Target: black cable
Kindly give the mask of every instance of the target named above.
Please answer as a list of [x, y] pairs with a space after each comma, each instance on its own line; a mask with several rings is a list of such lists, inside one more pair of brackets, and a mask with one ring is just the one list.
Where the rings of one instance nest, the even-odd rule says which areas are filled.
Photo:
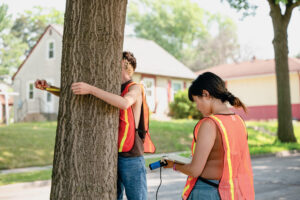
[[160, 167], [160, 183], [157, 189], [156, 194], [156, 200], [157, 200], [158, 191], [162, 183], [161, 170], [162, 167]]

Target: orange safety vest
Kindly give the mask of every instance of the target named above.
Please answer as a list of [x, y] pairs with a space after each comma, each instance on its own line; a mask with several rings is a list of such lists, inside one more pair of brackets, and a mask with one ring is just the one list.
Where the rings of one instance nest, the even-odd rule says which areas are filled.
[[[196, 144], [197, 134], [202, 122], [208, 118], [212, 119], [217, 125], [222, 137], [222, 142], [224, 150], [224, 161], [222, 178], [221, 178], [218, 189], [220, 196], [222, 200], [254, 200], [255, 198], [253, 180], [253, 176], [250, 157], [248, 145], [247, 140], [247, 131], [243, 120], [237, 115], [212, 115], [199, 121], [195, 127], [194, 132], [194, 139], [192, 143], [192, 155], [194, 155], [195, 148]], [[186, 200], [191, 192], [198, 178], [196, 178], [189, 176], [186, 183], [182, 196], [183, 199]]]
[[[136, 127], [135, 126], [135, 121], [133, 112], [132, 107], [127, 108], [129, 109], [124, 110], [120, 109], [119, 119], [119, 123], [118, 146], [118, 151], [121, 152], [127, 152], [131, 150], [134, 144]], [[149, 131], [149, 110], [144, 92], [144, 89], [141, 85], [142, 93], [142, 107], [140, 120], [139, 127], [137, 127], [146, 133], [143, 133], [144, 138], [142, 138], [144, 143], [144, 152], [147, 153], [154, 153], [155, 151], [155, 147], [151, 139]], [[131, 85], [138, 84], [134, 82], [129, 82], [131, 83], [127, 84], [124, 90], [121, 95], [121, 96], [125, 96], [126, 92], [127, 94]]]

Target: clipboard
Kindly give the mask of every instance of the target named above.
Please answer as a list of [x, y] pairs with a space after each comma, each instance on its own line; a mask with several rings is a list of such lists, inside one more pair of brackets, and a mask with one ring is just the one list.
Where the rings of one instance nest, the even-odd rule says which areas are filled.
[[60, 92], [60, 89], [58, 88], [46, 88], [45, 87], [46, 91], [53, 92]]
[[187, 164], [191, 163], [192, 159], [190, 158], [188, 158], [181, 156], [173, 154], [169, 155], [162, 156], [162, 160], [169, 160], [179, 164]]

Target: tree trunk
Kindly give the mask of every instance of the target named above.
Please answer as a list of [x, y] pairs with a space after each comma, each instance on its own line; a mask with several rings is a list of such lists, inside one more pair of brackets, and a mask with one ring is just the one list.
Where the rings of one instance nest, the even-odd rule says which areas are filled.
[[58, 122], [54, 156], [51, 193], [51, 199], [55, 200], [62, 199], [116, 199], [117, 167], [117, 144], [118, 124], [119, 110], [90, 95], [77, 96], [72, 93], [70, 85], [74, 82], [86, 82], [90, 84], [116, 94], [120, 94], [121, 76], [121, 64], [127, 0], [67, 0], [66, 7], [63, 41], [63, 47], [61, 73], [61, 92], [59, 106]]
[[291, 100], [290, 87], [289, 73], [288, 60], [288, 39], [287, 30], [290, 18], [286, 18], [281, 14], [279, 6], [275, 8], [271, 8], [270, 15], [272, 19], [274, 32], [274, 37], [273, 42], [275, 57], [276, 75], [278, 107], [278, 131], [277, 129], [278, 139], [282, 142], [297, 142], [297, 141], [294, 135], [292, 120]]

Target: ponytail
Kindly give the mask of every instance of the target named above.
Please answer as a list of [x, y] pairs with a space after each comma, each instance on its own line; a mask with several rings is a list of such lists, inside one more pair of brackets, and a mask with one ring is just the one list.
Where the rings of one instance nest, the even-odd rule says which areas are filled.
[[226, 99], [233, 107], [240, 108], [240, 107], [245, 111], [243, 112], [247, 112], [247, 109], [243, 102], [237, 97], [235, 97], [232, 93], [228, 92], [226, 92], [225, 96], [227, 97]]

